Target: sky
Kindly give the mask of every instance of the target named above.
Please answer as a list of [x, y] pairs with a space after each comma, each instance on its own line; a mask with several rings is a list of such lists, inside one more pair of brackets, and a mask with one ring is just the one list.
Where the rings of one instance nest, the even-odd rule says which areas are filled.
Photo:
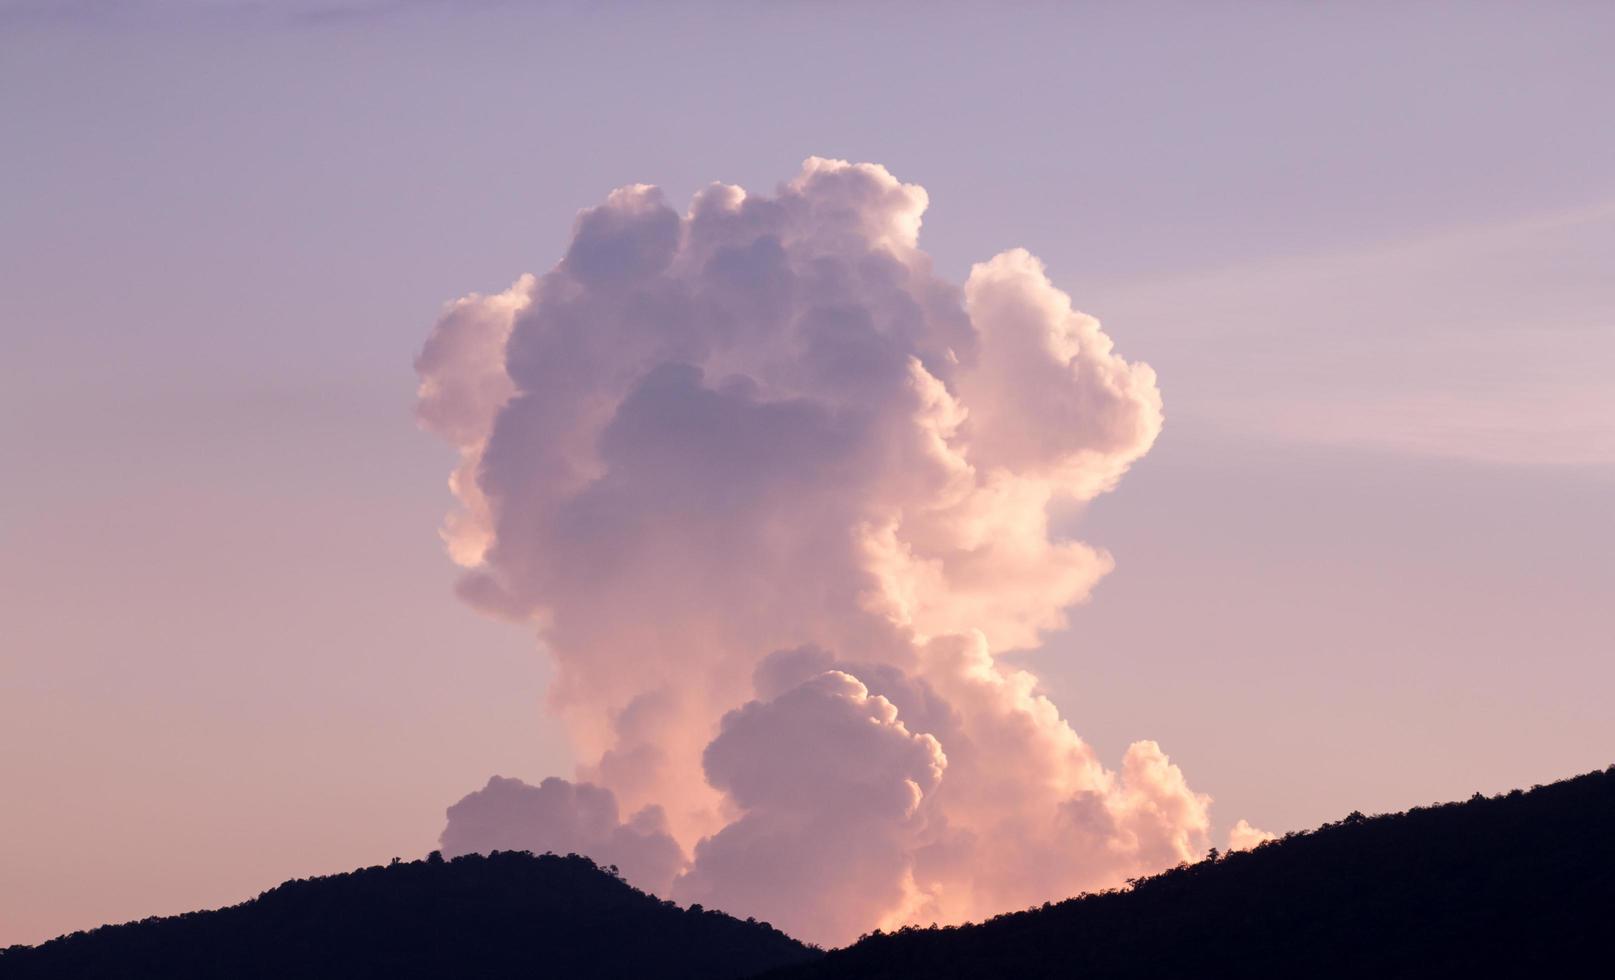
[[0, 119], [8, 135], [0, 202], [0, 432], [10, 450], [0, 534], [0, 943], [33, 942], [76, 928], [239, 901], [282, 880], [419, 855], [435, 846], [449, 807], [497, 773], [535, 784], [589, 762], [545, 700], [556, 671], [529, 629], [483, 617], [455, 596], [456, 571], [439, 538], [456, 451], [417, 427], [415, 358], [447, 302], [550, 270], [567, 251], [574, 217], [623, 184], [657, 184], [676, 211], [713, 180], [769, 195], [811, 156], [874, 162], [929, 194], [918, 243], [953, 284], [1003, 250], [1024, 246], [1129, 360], [1155, 369], [1165, 426], [1113, 491], [1056, 513], [1055, 532], [1109, 551], [1116, 565], [1037, 649], [1013, 652], [1108, 767], [1137, 740], [1156, 740], [1210, 804], [1211, 841], [1243, 819], [1270, 832], [1546, 781], [1610, 764], [1615, 724], [1598, 696], [1615, 684], [1615, 525], [1607, 509], [1615, 479], [1615, 128], [1603, 123], [1615, 13], [1603, 5], [1020, 5], [240, 3], [0, 3]]

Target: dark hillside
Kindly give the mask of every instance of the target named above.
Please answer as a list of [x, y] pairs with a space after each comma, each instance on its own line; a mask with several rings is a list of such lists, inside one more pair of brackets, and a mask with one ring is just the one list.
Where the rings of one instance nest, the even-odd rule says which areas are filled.
[[1615, 767], [1552, 785], [1384, 816], [1353, 815], [1313, 831], [1141, 880], [1131, 890], [1086, 896], [964, 927], [876, 934], [809, 965], [779, 973], [790, 978], [1007, 977], [1163, 978], [1168, 977], [1310, 978], [1615, 976], [1615, 773]]
[[878, 934], [824, 956], [763, 924], [677, 907], [635, 890], [586, 859], [510, 853], [379, 867], [283, 885], [234, 908], [109, 927], [0, 952], [0, 978], [47, 977], [741, 977], [762, 973], [778, 978], [1027, 977], [1153, 978], [1615, 976], [1615, 772], [1614, 768], [1532, 790], [1376, 817], [1352, 816], [1314, 831], [1142, 880], [1129, 890], [1086, 896], [969, 926]]
[[341, 875], [289, 882], [243, 904], [219, 910], [106, 927], [0, 953], [0, 978], [145, 978], [560, 977], [738, 978], [820, 955], [766, 924], [743, 922], [719, 913], [681, 909], [634, 889], [583, 857], [499, 853], [445, 862], [435, 859], [368, 868]]

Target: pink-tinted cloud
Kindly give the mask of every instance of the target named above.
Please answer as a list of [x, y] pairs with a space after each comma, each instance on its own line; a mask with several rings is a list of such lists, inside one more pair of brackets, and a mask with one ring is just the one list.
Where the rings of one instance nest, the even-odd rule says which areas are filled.
[[1251, 849], [1267, 841], [1278, 839], [1276, 834], [1254, 827], [1242, 818], [1230, 829], [1227, 850], [1231, 852]]
[[697, 845], [693, 864], [673, 889], [675, 899], [738, 909], [821, 938], [855, 935], [905, 900], [910, 857], [925, 826], [917, 811], [946, 771], [946, 760], [934, 736], [909, 732], [894, 705], [848, 673], [831, 670], [812, 678], [769, 701], [753, 701], [725, 716], [705, 755], [706, 778], [738, 807], [738, 817]]
[[665, 893], [686, 860], [677, 843], [666, 833], [664, 817], [656, 807], [646, 807], [621, 823], [615, 798], [609, 789], [552, 777], [535, 787], [517, 780], [494, 776], [484, 788], [470, 794], [448, 809], [448, 825], [440, 839], [446, 857], [503, 850], [586, 854], [602, 865], [616, 865], [628, 881], [645, 889]]
[[482, 610], [534, 624], [558, 669], [550, 701], [568, 722], [583, 763], [577, 776], [630, 809], [663, 807], [670, 836], [691, 856], [672, 894], [767, 919], [808, 939], [838, 943], [878, 924], [971, 918], [1104, 885], [1197, 856], [1206, 846], [1207, 804], [1151, 741], [1134, 744], [1114, 772], [1075, 734], [1027, 671], [998, 662], [996, 653], [1034, 647], [1112, 566], [1108, 554], [1049, 534], [1050, 504], [1088, 500], [1112, 488], [1159, 434], [1163, 410], [1152, 370], [1121, 358], [1096, 320], [1076, 311], [1033, 256], [1016, 249], [976, 266], [962, 289], [936, 276], [917, 239], [927, 194], [874, 165], [812, 159], [771, 197], [713, 184], [680, 216], [649, 186], [624, 187], [578, 217], [569, 251], [555, 268], [495, 296], [465, 298], [445, 312], [420, 359], [423, 423], [462, 451], [452, 485], [462, 504], [443, 530], [454, 558], [467, 568], [460, 593]]

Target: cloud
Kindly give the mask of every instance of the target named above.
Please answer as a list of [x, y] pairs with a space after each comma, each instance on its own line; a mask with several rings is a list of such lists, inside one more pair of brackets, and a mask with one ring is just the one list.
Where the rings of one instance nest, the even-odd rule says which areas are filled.
[[617, 803], [610, 789], [551, 777], [535, 787], [517, 780], [494, 776], [483, 789], [471, 793], [448, 809], [448, 824], [439, 841], [447, 857], [498, 850], [526, 850], [535, 853], [582, 853], [605, 865], [616, 865], [630, 884], [665, 894], [686, 859], [677, 843], [666, 833], [664, 815], [655, 807], [644, 808], [625, 822], [619, 822]]
[[1288, 443], [1462, 460], [1493, 466], [1604, 468], [1615, 466], [1615, 391], [1604, 376], [1615, 357], [1615, 279], [1602, 272], [1615, 246], [1615, 202], [1601, 201], [1584, 207], [1488, 224], [1460, 226], [1364, 247], [1313, 254], [1295, 254], [1185, 275], [1107, 286], [1107, 303], [1166, 339], [1180, 363], [1216, 364], [1217, 371], [1193, 372], [1199, 384], [1177, 396], [1194, 404], [1196, 419], [1220, 430]]
[[1277, 839], [1277, 835], [1253, 826], [1244, 819], [1240, 819], [1231, 829], [1229, 834], [1227, 850], [1231, 852], [1251, 849], [1267, 841]]
[[445, 309], [420, 357], [421, 423], [461, 451], [451, 485], [461, 505], [443, 528], [452, 557], [466, 568], [459, 593], [481, 610], [534, 625], [558, 669], [549, 702], [567, 722], [582, 763], [576, 777], [632, 809], [662, 807], [669, 836], [691, 857], [672, 893], [771, 921], [815, 941], [840, 942], [878, 924], [964, 920], [1101, 886], [1197, 856], [1206, 848], [1207, 804], [1152, 742], [1135, 743], [1114, 772], [1072, 730], [1029, 672], [1000, 663], [998, 653], [1035, 647], [1113, 566], [1107, 553], [1049, 535], [1049, 507], [1106, 493], [1152, 445], [1164, 418], [1154, 372], [1121, 357], [1098, 321], [1076, 310], [1033, 255], [1014, 249], [975, 266], [962, 288], [938, 277], [917, 242], [927, 195], [878, 166], [812, 158], [771, 196], [715, 183], [680, 214], [652, 186], [626, 186], [578, 216], [569, 250], [554, 268], [493, 296], [471, 296]]
[[697, 845], [692, 867], [674, 885], [675, 900], [742, 909], [804, 935], [823, 937], [856, 935], [905, 900], [910, 851], [918, 844], [923, 822], [916, 817], [922, 802], [941, 780], [947, 761], [936, 738], [908, 731], [894, 705], [845, 672], [830, 670], [802, 683], [770, 701], [753, 701], [726, 715], [704, 755], [706, 777], [740, 810], [736, 818]]
[[418, 391], [417, 415], [422, 423], [462, 450], [462, 465], [450, 476], [450, 487], [465, 509], [450, 517], [442, 532], [452, 557], [462, 565], [477, 565], [493, 538], [492, 515], [476, 481], [482, 444], [497, 414], [515, 390], [504, 366], [504, 351], [516, 316], [528, 303], [533, 285], [532, 276], [525, 276], [507, 291], [493, 296], [470, 295], [449, 305], [416, 361], [415, 368], [422, 379]]

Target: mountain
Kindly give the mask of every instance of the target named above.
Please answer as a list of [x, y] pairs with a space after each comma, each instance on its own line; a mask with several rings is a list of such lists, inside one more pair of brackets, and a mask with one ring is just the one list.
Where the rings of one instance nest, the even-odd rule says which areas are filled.
[[770, 975], [785, 980], [921, 977], [1243, 978], [1615, 976], [1615, 767], [1551, 785], [1383, 816], [1351, 815], [1331, 825], [1137, 881], [1129, 889], [1081, 897], [959, 928], [910, 929], [870, 936], [807, 965]]
[[440, 857], [283, 884], [243, 904], [223, 909], [99, 928], [28, 947], [0, 950], [0, 978], [233, 978], [594, 977], [739, 978], [822, 955], [767, 925], [696, 908], [682, 909], [639, 891], [584, 857], [497, 853], [443, 861]]
[[402, 863], [285, 884], [239, 906], [76, 933], [41, 945], [0, 951], [0, 978], [384, 977], [746, 977], [761, 973], [774, 980], [852, 980], [856, 978], [1325, 978], [1615, 976], [1615, 767], [1535, 789], [1370, 818], [1357, 813], [1312, 831], [1138, 880], [1128, 889], [1088, 895], [968, 926], [880, 932], [826, 955], [764, 924], [664, 902], [631, 887], [585, 858], [512, 852]]

